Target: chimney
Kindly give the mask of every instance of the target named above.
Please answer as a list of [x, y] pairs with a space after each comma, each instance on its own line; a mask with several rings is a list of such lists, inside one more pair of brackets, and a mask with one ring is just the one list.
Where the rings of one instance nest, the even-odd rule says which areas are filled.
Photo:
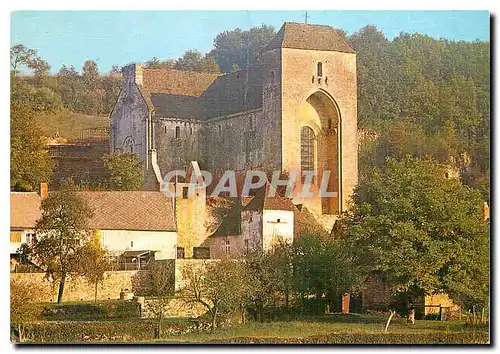
[[42, 200], [45, 200], [48, 196], [48, 187], [47, 183], [41, 183], [40, 186], [40, 196]]
[[129, 81], [135, 82], [138, 86], [142, 86], [143, 84], [143, 76], [142, 65], [139, 63], [133, 63], [128, 65], [127, 65], [122, 68], [122, 73], [124, 81], [125, 82], [131, 82]]

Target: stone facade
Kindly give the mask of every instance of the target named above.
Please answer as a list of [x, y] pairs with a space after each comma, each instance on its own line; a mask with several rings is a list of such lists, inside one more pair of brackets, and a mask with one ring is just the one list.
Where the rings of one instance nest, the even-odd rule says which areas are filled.
[[[332, 27], [286, 23], [263, 51], [257, 65], [234, 73], [221, 75], [142, 68], [139, 64], [131, 64], [123, 69], [123, 87], [111, 116], [110, 152], [133, 151], [143, 158], [146, 172], [148, 189], [160, 188], [164, 174], [173, 170], [188, 168], [190, 161], [198, 161], [201, 167], [220, 177], [224, 170], [243, 170], [258, 169], [269, 172], [276, 171], [303, 173], [303, 145], [301, 131], [306, 127], [312, 129], [314, 142], [312, 149], [314, 172], [318, 177], [325, 171], [331, 171], [326, 190], [338, 193], [337, 197], [298, 199], [293, 202], [303, 204], [316, 215], [336, 215], [346, 208], [346, 204], [357, 182], [357, 111], [356, 54]], [[321, 180], [316, 176], [312, 190], [318, 192]]]
[[[98, 287], [98, 300], [119, 299], [121, 291], [127, 289], [137, 295], [147, 295], [149, 288], [149, 282], [150, 276], [148, 271], [111, 271], [105, 272], [104, 280]], [[94, 301], [94, 286], [88, 283], [84, 277], [79, 276], [75, 276], [66, 279], [65, 287], [63, 297], [63, 301]], [[44, 291], [45, 297], [42, 301], [47, 302], [57, 302], [58, 283], [54, 284], [45, 278], [45, 273], [11, 273], [11, 278], [43, 285], [46, 291]]]

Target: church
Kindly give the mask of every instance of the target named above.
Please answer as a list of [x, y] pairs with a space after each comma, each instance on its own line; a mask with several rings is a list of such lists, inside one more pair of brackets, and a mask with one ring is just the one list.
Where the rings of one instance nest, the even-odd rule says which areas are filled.
[[[327, 191], [336, 192], [336, 197], [325, 198], [315, 197], [292, 200], [295, 205], [305, 206], [316, 216], [335, 216], [344, 210], [357, 182], [357, 106], [356, 55], [340, 32], [329, 26], [293, 23], [286, 22], [261, 52], [255, 64], [229, 74], [215, 74], [173, 70], [144, 68], [139, 64], [131, 64], [123, 67], [123, 86], [111, 115], [110, 142], [111, 153], [130, 152], [138, 154], [144, 163], [145, 190], [159, 190], [165, 174], [174, 170], [186, 170], [192, 161], [196, 161], [201, 169], [220, 176], [226, 170], [240, 171], [259, 170], [269, 173], [280, 171], [285, 174], [292, 171], [311, 172], [316, 176], [322, 176], [324, 171], [330, 171]], [[314, 177], [312, 189], [319, 188], [319, 179]]]

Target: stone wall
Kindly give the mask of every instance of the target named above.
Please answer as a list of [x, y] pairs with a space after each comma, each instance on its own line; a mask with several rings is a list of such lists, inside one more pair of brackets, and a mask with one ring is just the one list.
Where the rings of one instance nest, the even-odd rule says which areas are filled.
[[[171, 317], [188, 317], [195, 318], [204, 314], [207, 310], [202, 304], [198, 303], [187, 303], [184, 299], [178, 298], [172, 298], [166, 307], [164, 314], [164, 317], [168, 318]], [[146, 318], [154, 318], [155, 316], [154, 312], [151, 311], [151, 305], [159, 300], [151, 298], [146, 300], [145, 298], [144, 305], [141, 309], [141, 317]]]
[[148, 126], [149, 114], [148, 107], [136, 83], [136, 79], [140, 82], [140, 78], [136, 78], [136, 66], [129, 66], [124, 68], [124, 78], [121, 90], [115, 106], [111, 114], [110, 141], [110, 149], [111, 153], [125, 151], [130, 152], [127, 146], [131, 148], [133, 153], [138, 154], [144, 162], [148, 156], [148, 137]]
[[189, 166], [190, 161], [199, 161], [201, 158], [200, 144], [201, 128], [201, 122], [193, 119], [165, 118], [154, 117], [153, 125], [154, 140], [152, 148], [157, 150], [158, 162], [162, 176], [173, 170], [184, 170], [184, 168]]
[[[341, 210], [345, 209], [347, 203], [357, 182], [358, 147], [357, 138], [357, 97], [356, 74], [356, 55], [351, 53], [345, 53], [329, 51], [307, 50], [284, 48], [282, 52], [282, 102], [283, 146], [282, 150], [283, 158], [283, 169], [288, 171], [300, 170], [300, 133], [302, 125], [316, 126], [317, 130], [324, 130], [323, 122], [314, 122], [314, 117], [304, 117], [300, 115], [300, 108], [311, 96], [319, 94], [329, 98], [338, 109], [339, 122], [332, 121], [333, 127], [338, 128], [337, 132], [340, 142], [338, 149], [340, 156], [339, 164], [340, 178], [340, 190]], [[321, 82], [317, 78], [316, 68], [318, 62], [323, 62], [323, 78]], [[336, 148], [327, 146], [328, 151], [317, 154], [325, 156], [336, 152]], [[315, 107], [321, 107], [320, 101]], [[324, 82], [327, 76], [329, 81]], [[309, 206], [309, 209], [318, 210]]]
[[209, 170], [221, 172], [219, 178], [225, 170], [236, 170], [249, 169], [261, 166], [262, 162], [263, 128], [264, 128], [262, 110], [258, 109], [239, 113], [223, 117], [213, 118], [204, 123], [202, 130], [203, 145], [203, 161]]
[[[136, 295], [143, 295], [147, 294], [150, 275], [148, 271], [110, 271], [105, 273], [105, 278], [102, 284], [98, 285], [98, 300], [119, 299], [121, 290], [126, 289], [131, 290]], [[63, 301], [90, 301], [94, 300], [94, 286], [87, 283], [86, 279], [80, 276], [67, 278], [63, 295]], [[47, 295], [43, 301], [50, 302], [57, 302], [58, 283], [55, 284], [45, 279], [45, 273], [11, 273], [11, 279], [14, 279], [41, 284], [45, 287]]]
[[95, 186], [101, 183], [106, 171], [102, 159], [103, 155], [110, 153], [108, 139], [102, 140], [95, 139], [77, 143], [56, 145], [49, 145], [48, 150], [52, 160], [54, 173], [52, 179], [51, 187], [56, 187], [61, 181], [69, 178], [73, 179], [75, 183], [82, 185]]

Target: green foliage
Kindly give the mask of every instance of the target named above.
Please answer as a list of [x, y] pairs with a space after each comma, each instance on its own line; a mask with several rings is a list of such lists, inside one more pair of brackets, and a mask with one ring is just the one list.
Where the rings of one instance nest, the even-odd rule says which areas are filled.
[[[489, 179], [490, 89], [490, 42], [455, 42], [442, 39], [438, 40], [424, 35], [402, 33], [391, 41], [373, 26], [367, 26], [347, 38], [357, 53], [358, 99], [358, 125], [361, 129], [376, 132], [380, 135], [377, 147], [367, 147], [371, 151], [360, 151], [364, 164], [360, 162], [361, 176], [369, 172], [370, 167], [383, 165], [386, 157], [402, 158], [406, 154], [419, 157], [429, 155], [441, 162], [446, 162], [474, 176], [474, 178], [464, 181], [473, 187], [476, 179]], [[471, 157], [471, 163], [467, 162], [464, 156]]]
[[141, 159], [137, 154], [129, 153], [124, 153], [120, 154], [116, 154], [104, 155], [103, 158], [104, 165], [107, 170], [104, 185], [109, 190], [123, 190], [121, 191], [142, 190], [144, 183], [144, 179]]
[[167, 312], [175, 290], [175, 265], [173, 262], [163, 261], [154, 261], [151, 272], [151, 281], [150, 285], [151, 292], [154, 297], [149, 303], [149, 309], [157, 320], [158, 337], [162, 337], [162, 326], [161, 326], [163, 318], [167, 316]]
[[20, 44], [18, 44], [11, 47], [10, 52], [10, 61], [11, 71], [15, 74], [19, 73], [20, 69], [24, 68], [33, 70], [36, 76], [48, 74], [50, 67], [46, 61], [37, 56], [37, 51], [33, 49], [28, 48]]
[[37, 318], [40, 312], [38, 308], [34, 304], [43, 298], [46, 290], [44, 287], [38, 284], [14, 278], [11, 278], [10, 283], [10, 320], [12, 324], [17, 326], [18, 335], [20, 341], [23, 341], [23, 326], [28, 322]]
[[445, 178], [445, 169], [432, 160], [407, 157], [403, 160], [388, 159], [387, 164], [379, 168], [374, 168], [369, 176], [355, 189], [352, 208], [344, 217], [338, 234], [343, 236], [345, 241], [358, 257], [354, 261], [368, 274], [374, 270], [387, 273], [395, 291], [402, 292], [420, 290], [427, 293], [444, 290], [452, 294], [461, 295], [479, 302], [487, 301], [488, 296], [489, 254], [489, 231], [482, 214], [483, 203], [479, 192], [462, 184], [457, 180]]
[[195, 263], [187, 265], [182, 271], [182, 275], [186, 282], [181, 292], [185, 297], [187, 303], [194, 302], [199, 303], [205, 307], [211, 318], [211, 329], [216, 328], [219, 315], [235, 312], [240, 312], [243, 320], [244, 303], [252, 290], [253, 285], [249, 278], [244, 263], [239, 260], [221, 259], [211, 263], [206, 262], [201, 264]]
[[144, 68], [157, 69], [173, 69], [175, 66], [175, 60], [171, 59], [165, 60], [161, 60], [156, 57], [154, 57], [148, 61], [144, 63]]
[[216, 73], [220, 73], [220, 69], [215, 61], [212, 56], [208, 55], [203, 56], [201, 52], [194, 50], [189, 50], [184, 53], [182, 57], [178, 59], [175, 63], [175, 69], [180, 70], [195, 71], [199, 72]]
[[52, 193], [42, 201], [42, 216], [36, 223], [37, 242], [32, 245], [28, 251], [28, 256], [31, 261], [46, 271], [46, 276], [53, 281], [59, 281], [58, 304], [62, 301], [63, 294], [66, 277], [71, 274], [77, 274], [81, 268], [79, 252], [90, 239], [91, 233], [87, 226], [88, 219], [92, 217], [92, 213], [85, 201], [75, 192], [75, 187], [72, 182], [64, 182], [60, 191]]
[[119, 300], [110, 300], [108, 301], [100, 301], [96, 303], [49, 304], [42, 307], [41, 315], [44, 320], [52, 321], [71, 320], [93, 320], [119, 318], [139, 318], [139, 304], [135, 302]]
[[104, 274], [109, 268], [109, 253], [101, 246], [101, 236], [100, 232], [96, 231], [91, 239], [77, 250], [75, 263], [79, 273], [85, 277], [88, 283], [94, 287], [94, 301], [97, 302], [98, 289], [98, 285], [104, 281]]
[[244, 31], [238, 28], [231, 31], [225, 31], [217, 35], [214, 40], [214, 49], [208, 54], [213, 58], [220, 68], [222, 72], [227, 73], [231, 72], [235, 65], [240, 68], [245, 68], [250, 64], [255, 64], [258, 55], [274, 36], [276, 32], [272, 26], [263, 25], [259, 27], [254, 27], [249, 30]]
[[32, 108], [27, 104], [17, 100], [11, 100], [11, 113], [10, 117], [11, 131], [10, 150], [11, 148], [10, 161], [11, 166], [10, 175], [11, 188], [17, 191], [36, 190], [41, 182], [46, 182], [50, 180], [52, 175], [52, 163], [48, 154], [40, 137], [40, 131], [38, 126], [35, 121]]

